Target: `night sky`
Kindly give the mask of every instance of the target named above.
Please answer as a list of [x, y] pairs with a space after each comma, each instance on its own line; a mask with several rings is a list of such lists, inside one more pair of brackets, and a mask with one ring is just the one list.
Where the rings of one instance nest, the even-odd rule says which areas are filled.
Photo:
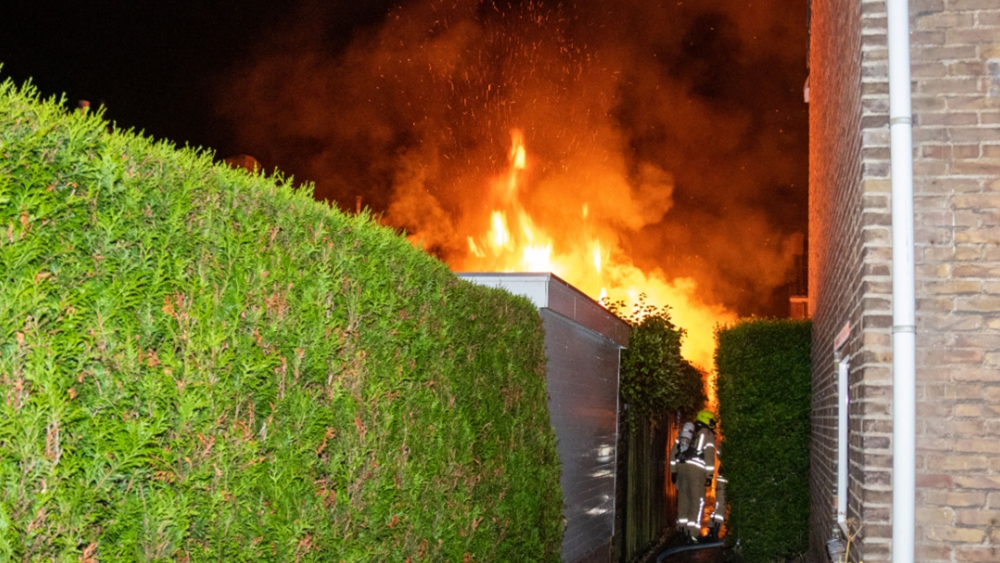
[[[695, 278], [706, 297], [743, 315], [781, 316], [787, 313], [786, 283], [796, 238], [807, 231], [807, 105], [802, 101], [807, 41], [805, 0], [742, 0], [523, 2], [483, 3], [469, 1], [371, 2], [302, 0], [297, 2], [229, 1], [111, 2], [75, 3], [32, 0], [5, 7], [0, 23], [0, 76], [20, 82], [30, 78], [44, 95], [66, 95], [68, 107], [83, 99], [105, 104], [108, 120], [186, 145], [212, 148], [219, 158], [249, 153], [266, 165], [315, 184], [316, 196], [350, 210], [357, 196], [410, 231], [423, 228], [392, 203], [406, 197], [414, 160], [422, 162], [420, 191], [432, 200], [429, 207], [458, 222], [470, 197], [458, 187], [502, 160], [509, 126], [525, 127], [528, 143], [554, 170], [575, 159], [619, 161], [627, 183], [639, 186], [652, 170], [673, 185], [659, 195], [637, 186], [635, 201], [662, 211], [622, 228], [621, 243], [638, 266]], [[444, 235], [436, 251], [445, 259], [453, 251]], [[582, 145], [583, 156], [568, 156], [568, 148]]]
[[[104, 1], [83, 3], [52, 0], [30, 0], [7, 3], [0, 19], [0, 59], [2, 76], [20, 82], [30, 78], [44, 95], [66, 95], [70, 106], [82, 99], [106, 104], [106, 116], [121, 127], [142, 130], [153, 137], [170, 139], [181, 145], [211, 147], [222, 157], [242, 152], [240, 144], [226, 121], [217, 117], [215, 107], [224, 74], [242, 61], [252, 58], [263, 36], [294, 9], [292, 3], [235, 0], [217, 1], [179, 0], [140, 2]], [[329, 26], [330, 49], [342, 49], [354, 33], [380, 22], [391, 3], [367, 0], [363, 2], [330, 2], [342, 15]]]

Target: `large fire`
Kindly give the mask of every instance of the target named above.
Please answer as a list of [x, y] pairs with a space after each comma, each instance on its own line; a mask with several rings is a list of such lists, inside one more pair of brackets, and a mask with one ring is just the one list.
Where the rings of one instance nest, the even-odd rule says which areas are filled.
[[[508, 169], [494, 179], [483, 200], [487, 218], [479, 223], [471, 222], [467, 237], [468, 253], [463, 257], [449, 259], [451, 267], [458, 271], [553, 272], [596, 300], [622, 301], [627, 305], [638, 304], [640, 294], [645, 294], [647, 304], [670, 307], [673, 322], [687, 332], [682, 347], [684, 357], [703, 370], [711, 370], [715, 345], [714, 326], [735, 320], [735, 315], [721, 306], [706, 304], [697, 298], [695, 281], [690, 278], [667, 280], [660, 270], [644, 271], [635, 266], [619, 246], [619, 241], [614, 232], [590, 222], [590, 204], [585, 201], [576, 209], [559, 216], [532, 216], [522, 202], [522, 190], [529, 187], [531, 162], [522, 131], [514, 130], [511, 135]], [[562, 193], [580, 193], [572, 186], [563, 186]]]
[[[731, 310], [773, 316], [782, 310], [781, 290], [794, 259], [789, 236], [804, 227], [804, 169], [807, 127], [769, 105], [772, 94], [793, 97], [800, 81], [789, 69], [800, 69], [801, 25], [768, 26], [725, 3], [576, 2], [568, 3], [417, 0], [398, 3], [379, 24], [356, 34], [343, 48], [332, 49], [331, 25], [344, 19], [335, 3], [309, 2], [247, 62], [228, 76], [219, 112], [230, 120], [247, 151], [316, 182], [315, 196], [347, 208], [366, 206], [457, 271], [551, 271], [591, 296], [632, 304], [644, 293], [648, 304], [670, 307], [674, 323], [686, 330], [683, 355], [706, 372], [713, 368], [714, 326], [736, 319]], [[750, 40], [763, 36], [785, 37], [779, 43]]]

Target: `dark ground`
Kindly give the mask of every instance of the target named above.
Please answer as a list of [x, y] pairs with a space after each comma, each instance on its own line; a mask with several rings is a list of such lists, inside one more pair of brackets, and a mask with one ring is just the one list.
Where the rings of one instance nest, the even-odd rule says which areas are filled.
[[[710, 548], [685, 551], [668, 556], [663, 559], [662, 563], [725, 563], [732, 559], [727, 557], [727, 550], [724, 548]], [[641, 563], [656, 563], [659, 556], [673, 548], [684, 545], [679, 535], [675, 535], [668, 538], [659, 546], [651, 552], [649, 556], [643, 559]]]
[[[726, 559], [723, 548], [715, 548], [713, 549], [708, 549], [689, 551], [679, 553], [666, 557], [662, 563], [724, 563]], [[655, 563], [656, 559], [654, 557], [651, 561]]]

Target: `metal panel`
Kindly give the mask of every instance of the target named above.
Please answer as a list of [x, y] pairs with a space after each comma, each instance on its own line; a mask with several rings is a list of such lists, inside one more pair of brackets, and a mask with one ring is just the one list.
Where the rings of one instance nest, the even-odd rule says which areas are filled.
[[607, 338], [550, 309], [540, 309], [544, 325], [550, 417], [558, 439], [557, 448], [562, 468], [561, 485], [564, 496], [564, 517], [567, 522], [562, 549], [562, 561], [576, 562], [610, 541], [614, 531], [616, 447], [619, 346]]
[[562, 562], [581, 563], [608, 553], [614, 533], [618, 428], [618, 393], [620, 349], [628, 345], [629, 327], [589, 297], [556, 276], [548, 273], [464, 273], [459, 276], [477, 284], [499, 288], [527, 297], [539, 310], [545, 333], [546, 367], [550, 417], [557, 439], [557, 449], [562, 469], [560, 482], [564, 497], [564, 517], [567, 523], [562, 546]]
[[518, 273], [514, 274], [506, 273], [459, 273], [459, 277], [480, 285], [503, 289], [513, 294], [527, 297], [537, 308], [548, 307], [548, 298], [549, 274]]
[[627, 325], [609, 312], [601, 305], [557, 276], [549, 274], [548, 287], [549, 302], [547, 306], [582, 325], [595, 331], [614, 341], [622, 347], [627, 347], [628, 343], [629, 330]]
[[525, 296], [539, 308], [549, 308], [580, 324], [605, 336], [623, 347], [628, 347], [629, 326], [610, 313], [601, 305], [556, 275], [549, 273], [462, 273], [458, 276], [481, 285], [504, 289], [514, 294]]

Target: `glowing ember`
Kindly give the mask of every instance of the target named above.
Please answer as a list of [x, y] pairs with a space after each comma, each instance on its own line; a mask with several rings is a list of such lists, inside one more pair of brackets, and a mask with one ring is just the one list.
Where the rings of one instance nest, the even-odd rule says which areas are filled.
[[526, 166], [526, 153], [523, 140], [523, 135], [519, 130], [515, 130], [512, 134], [511, 162], [514, 170], [523, 170]]

